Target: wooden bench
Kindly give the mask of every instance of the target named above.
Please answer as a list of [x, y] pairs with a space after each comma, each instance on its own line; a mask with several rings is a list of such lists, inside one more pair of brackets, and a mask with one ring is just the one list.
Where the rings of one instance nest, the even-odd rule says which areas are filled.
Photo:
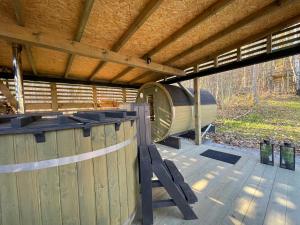
[[[153, 224], [153, 209], [157, 208], [173, 206], [177, 206], [183, 215], [184, 219], [189, 220], [197, 219], [196, 215], [189, 204], [192, 204], [198, 201], [196, 196], [190, 187], [186, 182], [185, 184], [184, 178], [176, 166], [173, 161], [167, 160], [163, 160], [160, 155], [155, 145], [152, 144], [147, 146], [142, 144], [139, 148], [139, 160], [140, 174], [142, 206], [142, 219], [143, 225], [148, 225]], [[168, 193], [171, 199], [157, 200], [153, 201], [152, 196], [152, 188], [157, 188], [162, 186]], [[158, 179], [153, 180], [153, 172]]]

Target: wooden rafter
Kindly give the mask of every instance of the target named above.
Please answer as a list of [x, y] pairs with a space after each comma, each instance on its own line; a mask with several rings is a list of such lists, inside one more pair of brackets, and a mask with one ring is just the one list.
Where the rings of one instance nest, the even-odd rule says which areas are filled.
[[[123, 34], [119, 40], [114, 44], [111, 50], [117, 52], [123, 47], [134, 34], [146, 21], [155, 11], [163, 1], [161, 0], [150, 0], [148, 3], [130, 26]], [[94, 79], [99, 71], [104, 67], [105, 63], [106, 62], [100, 62], [92, 73], [90, 77], [89, 78], [90, 80]]]
[[[234, 24], [211, 36], [197, 44], [176, 55], [170, 59], [163, 63], [169, 65], [183, 57], [212, 43], [235, 31], [248, 24], [262, 17], [276, 9], [294, 0], [283, 0], [281, 1], [275, 1], [255, 12], [247, 16], [241, 20]], [[238, 44], [234, 44], [227, 47], [210, 56], [209, 55], [209, 60], [213, 59], [220, 54], [231, 50], [240, 46], [241, 46], [240, 41]], [[203, 57], [200, 59], [198, 59], [193, 62], [188, 64], [184, 68], [190, 67], [207, 60], [208, 57]], [[254, 35], [242, 41], [243, 44], [245, 41], [249, 42], [255, 40], [255, 36], [261, 36], [262, 34]], [[135, 82], [143, 78], [143, 74], [134, 81]], [[264, 37], [266, 34], [266, 32], [262, 32]], [[285, 26], [287, 26], [286, 24], [285, 22]]]
[[[24, 4], [22, 0], [13, 0], [13, 2], [14, 10], [17, 22], [17, 24], [24, 27], [25, 25], [24, 13], [24, 9], [23, 4]], [[29, 62], [31, 66], [33, 72], [36, 76], [38, 74], [37, 72], [35, 63], [31, 49], [31, 46], [28, 44], [26, 44], [24, 45], [26, 54]]]
[[[142, 58], [146, 57], [147, 55], [152, 56], [182, 36], [187, 32], [202, 22], [215, 14], [219, 11], [221, 10], [233, 0], [220, 0], [222, 1], [217, 1], [211, 5], [206, 9], [187, 23], [184, 25], [161, 42], [144, 55]], [[119, 79], [124, 76], [134, 68], [125, 68], [125, 69], [115, 76], [111, 81], [113, 82]]]
[[185, 71], [153, 62], [149, 64], [143, 59], [138, 58], [120, 54], [106, 49], [89, 45], [74, 41], [70, 41], [62, 38], [56, 35], [50, 35], [43, 32], [37, 31], [39, 30], [30, 29], [15, 25], [11, 25], [6, 23], [0, 22], [0, 38], [11, 41], [21, 44], [28, 44], [40, 47], [42, 47], [64, 52], [71, 54], [76, 54], [92, 58], [100, 59], [104, 61], [108, 61], [122, 64], [134, 67], [137, 67], [165, 74], [170, 74], [180, 76], [185, 76]]
[[282, 0], [279, 5], [278, 1], [275, 1], [255, 12], [247, 16], [241, 20], [234, 24], [211, 36], [197, 44], [191, 47], [176, 55], [170, 59], [164, 62], [166, 64], [170, 64], [206, 46], [224, 37], [224, 36], [229, 34], [254, 21], [271, 12], [281, 6], [292, 1], [293, 0]]
[[[250, 57], [225, 64], [220, 67], [214, 67], [206, 69], [202, 71], [194, 72], [182, 78], [176, 78], [165, 81], [162, 82], [167, 84], [179, 82], [190, 79], [192, 79], [195, 77], [201, 77], [230, 70], [252, 65], [255, 64], [268, 61], [290, 56], [292, 55], [299, 54], [300, 51], [299, 44], [295, 44], [297, 45], [286, 47], [287, 48], [276, 49], [276, 51], [267, 52]], [[201, 63], [200, 64], [208, 61], [219, 55], [220, 55], [237, 48], [255, 41], [259, 40], [284, 29], [297, 23], [300, 22], [300, 14], [296, 16], [288, 19], [272, 27], [268, 28], [262, 32], [252, 35], [241, 41], [232, 45], [226, 47], [220, 50], [213, 52], [213, 53], [194, 62], [187, 67]]]
[[222, 1], [217, 1], [202, 12], [198, 15], [196, 16], [190, 21], [178, 30], [173, 33], [167, 38], [161, 42], [147, 53], [148, 55], [152, 56], [175, 41], [190, 30], [202, 22], [216, 14], [217, 12], [221, 10], [231, 2], [233, 1], [231, 0], [220, 0]]
[[[77, 31], [75, 35], [74, 41], [80, 42], [84, 32], [89, 17], [92, 9], [93, 7], [94, 0], [86, 0], [84, 4], [84, 6], [83, 11], [81, 16], [79, 25]], [[74, 60], [75, 56], [74, 54], [70, 54], [67, 62], [67, 66], [66, 67], [64, 76], [67, 77], [68, 77], [70, 71]]]

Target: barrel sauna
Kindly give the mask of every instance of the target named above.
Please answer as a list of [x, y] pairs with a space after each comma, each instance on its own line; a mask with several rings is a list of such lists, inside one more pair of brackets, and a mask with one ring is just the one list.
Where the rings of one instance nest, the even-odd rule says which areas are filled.
[[0, 117], [0, 206], [0, 225], [6, 225], [63, 225], [130, 224], [136, 210], [138, 189], [137, 180], [137, 153], [135, 112], [108, 112], [77, 113], [71, 116], [57, 115], [41, 115], [41, 114]]
[[[167, 85], [154, 82], [146, 83], [139, 89], [136, 101], [138, 103], [148, 103], [150, 107], [150, 113], [151, 127], [152, 139], [155, 141], [160, 141], [171, 135], [182, 133], [186, 131], [194, 129], [194, 99], [189, 96], [185, 90], [177, 86], [171, 85]], [[201, 104], [201, 124], [203, 128], [213, 122], [216, 118], [217, 110], [216, 100], [207, 90], [200, 90]], [[193, 93], [193, 89], [189, 91]]]

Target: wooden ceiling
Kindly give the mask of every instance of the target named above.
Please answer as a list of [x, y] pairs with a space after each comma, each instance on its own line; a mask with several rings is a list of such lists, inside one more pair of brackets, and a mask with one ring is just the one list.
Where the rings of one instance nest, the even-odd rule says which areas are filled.
[[[230, 46], [234, 47], [245, 40], [252, 41], [251, 37], [255, 38], [255, 34], [260, 34], [267, 32], [269, 28], [281, 24], [300, 21], [300, 0], [164, 0], [129, 0], [125, 1], [107, 0], [53, 0], [49, 1], [29, 0], [0, 0], [0, 66], [11, 68], [12, 62], [11, 42], [16, 42], [23, 45], [22, 58], [23, 70], [38, 76], [53, 76], [68, 79], [78, 79], [119, 83], [143, 83], [160, 79], [167, 76], [185, 76], [183, 69], [198, 62], [202, 62], [214, 53], [221, 52]], [[151, 58], [151, 62], [147, 62], [146, 57]]]

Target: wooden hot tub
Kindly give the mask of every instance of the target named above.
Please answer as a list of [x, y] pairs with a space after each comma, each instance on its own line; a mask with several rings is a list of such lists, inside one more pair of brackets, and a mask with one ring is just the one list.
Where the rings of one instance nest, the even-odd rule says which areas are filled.
[[44, 225], [109, 224], [130, 224], [131, 220], [134, 215], [136, 208], [138, 188], [137, 183], [137, 153], [135, 113], [122, 111], [99, 112], [83, 112], [68, 116], [50, 114], [46, 115], [37, 114], [1, 117], [0, 118], [0, 225], [7, 225]]

